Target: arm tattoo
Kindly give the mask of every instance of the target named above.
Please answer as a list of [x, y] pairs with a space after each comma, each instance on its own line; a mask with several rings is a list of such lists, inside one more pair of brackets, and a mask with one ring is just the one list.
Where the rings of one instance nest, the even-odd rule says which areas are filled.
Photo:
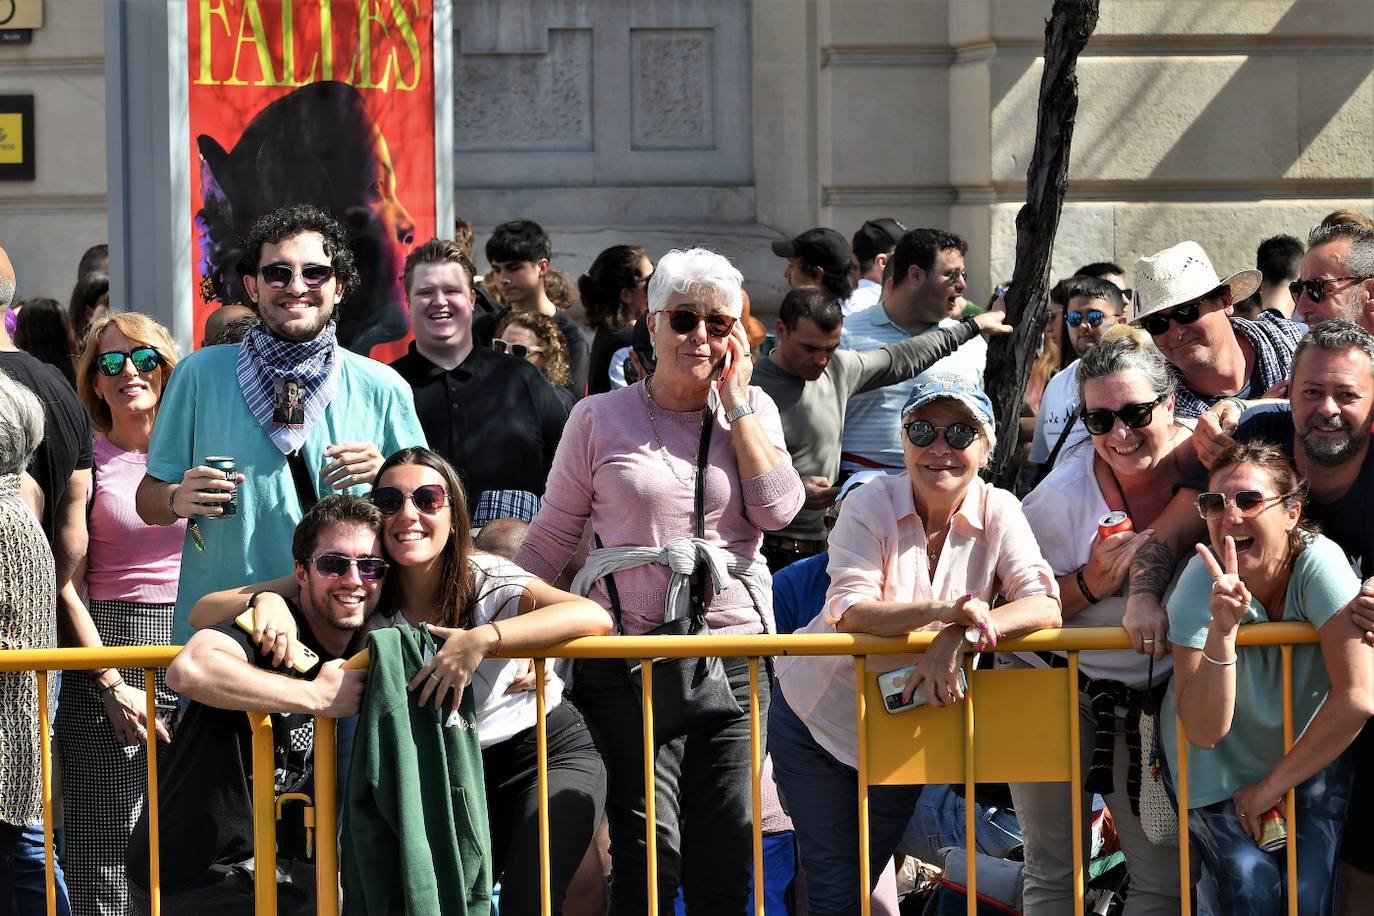
[[1168, 545], [1152, 537], [1140, 548], [1132, 562], [1130, 574], [1130, 585], [1132, 593], [1140, 593], [1162, 599], [1164, 593], [1172, 579], [1176, 562]]

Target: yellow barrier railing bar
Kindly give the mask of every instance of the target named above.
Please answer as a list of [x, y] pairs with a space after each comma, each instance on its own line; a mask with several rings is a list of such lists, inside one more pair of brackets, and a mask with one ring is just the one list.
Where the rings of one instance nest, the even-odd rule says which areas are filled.
[[976, 916], [978, 907], [976, 865], [977, 858], [976, 829], [976, 788], [974, 742], [975, 733], [973, 659], [969, 657], [964, 665], [965, 678], [968, 688], [963, 702], [964, 736], [965, 745], [964, 750], [965, 825], [966, 833], [965, 845], [966, 865], [966, 916]]
[[865, 692], [866, 688], [866, 657], [856, 654], [854, 661], [856, 684], [856, 730], [860, 738], [857, 742], [857, 776], [859, 887], [861, 916], [871, 916], [872, 877], [870, 873], [869, 857], [870, 853], [868, 789], [869, 784], [867, 742], [861, 738], [865, 731], [866, 708]]
[[[145, 733], [147, 762], [147, 798], [145, 803], [148, 813], [149, 844], [153, 849], [160, 848], [157, 773], [158, 739], [156, 725], [157, 714], [155, 669], [144, 668], [145, 688], [145, 713], [148, 726]], [[157, 856], [150, 856], [149, 867], [149, 899], [151, 916], [160, 916], [160, 862]]]
[[540, 890], [540, 916], [551, 916], [551, 882], [550, 839], [548, 813], [547, 736], [545, 687], [546, 679], [546, 659], [536, 658], [532, 660], [535, 668], [538, 802], [539, 860]]
[[[337, 784], [337, 723], [334, 718], [316, 717], [314, 727], [314, 767], [315, 851], [317, 916], [338, 916], [338, 856], [337, 801], [335, 788]], [[329, 786], [329, 792], [321, 792], [321, 786]]]
[[[1285, 817], [1288, 835], [1285, 851], [1287, 878], [1287, 899], [1289, 916], [1298, 916], [1298, 893], [1299, 889], [1296, 840], [1297, 823], [1296, 818], [1296, 786], [1285, 793]], [[1281, 648], [1282, 676], [1283, 685], [1284, 747], [1285, 756], [1292, 749], [1294, 738], [1292, 666], [1292, 646], [1284, 644]]]
[[[275, 916], [277, 888], [276, 879], [275, 778], [275, 765], [272, 742], [271, 714], [252, 710], [248, 715], [252, 736], [252, 783], [255, 896], [255, 916]], [[337, 842], [331, 837], [329, 842]]]
[[762, 827], [762, 765], [763, 755], [759, 701], [759, 659], [751, 656], [748, 660], [749, 686], [750, 695], [749, 708], [751, 731], [751, 779], [753, 863], [754, 873], [753, 884], [754, 916], [764, 916], [764, 892], [763, 879], [764, 873]]
[[1191, 892], [1192, 891], [1188, 820], [1189, 816], [1189, 787], [1187, 759], [1190, 754], [1182, 716], [1175, 716], [1176, 740], [1179, 759], [1178, 773], [1174, 774], [1176, 779], [1176, 803], [1179, 825], [1179, 871], [1181, 916], [1191, 916], [1192, 911]]
[[40, 758], [41, 776], [41, 796], [43, 807], [44, 859], [46, 908], [47, 916], [57, 916], [53, 830], [51, 752], [49, 730], [48, 672], [39, 670], [36, 675], [39, 704]]
[[644, 756], [647, 903], [649, 916], [657, 916], [658, 910], [656, 828], [656, 790], [655, 767], [656, 759], [654, 737], [652, 691], [652, 657], [640, 658], [642, 687], [642, 713]]
[[1067, 653], [1068, 703], [1070, 746], [1069, 750], [1071, 834], [1073, 871], [1073, 894], [1076, 914], [1083, 912], [1085, 891], [1084, 872], [1084, 849], [1082, 797], [1081, 724], [1079, 705], [1079, 653], [1071, 650]]

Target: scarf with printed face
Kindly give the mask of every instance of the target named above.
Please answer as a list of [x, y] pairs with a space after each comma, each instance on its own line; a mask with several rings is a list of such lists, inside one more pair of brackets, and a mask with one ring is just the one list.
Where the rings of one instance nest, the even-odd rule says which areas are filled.
[[298, 343], [281, 340], [267, 333], [260, 324], [252, 328], [243, 340], [236, 364], [238, 381], [248, 408], [283, 455], [299, 450], [311, 428], [331, 402], [337, 384], [336, 325], [331, 320], [315, 339]]

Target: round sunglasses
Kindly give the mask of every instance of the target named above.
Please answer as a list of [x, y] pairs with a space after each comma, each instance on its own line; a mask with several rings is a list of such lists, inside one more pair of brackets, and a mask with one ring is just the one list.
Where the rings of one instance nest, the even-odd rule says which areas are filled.
[[419, 512], [429, 515], [435, 514], [450, 502], [448, 495], [442, 485], [432, 484], [418, 487], [408, 494], [395, 487], [382, 487], [373, 490], [371, 500], [384, 517], [389, 517], [401, 511], [406, 501], [411, 501]]
[[925, 420], [917, 420], [907, 424], [904, 428], [908, 440], [917, 447], [926, 447], [932, 444], [939, 433], [943, 432], [946, 443], [953, 449], [961, 451], [969, 447], [977, 437], [979, 431], [967, 423], [957, 422], [941, 428]]
[[662, 310], [667, 315], [670, 328], [676, 333], [687, 334], [694, 332], [700, 323], [704, 322], [709, 336], [716, 339], [722, 339], [730, 335], [736, 320], [732, 315], [718, 313], [704, 314], [691, 309], [676, 308]]
[[524, 344], [513, 343], [497, 338], [492, 341], [491, 347], [495, 352], [512, 355], [525, 360], [530, 354], [541, 354], [546, 351], [542, 348], [529, 346]]
[[1097, 436], [1110, 433], [1118, 419], [1130, 429], [1139, 429], [1148, 426], [1152, 422], [1154, 409], [1166, 400], [1167, 395], [1161, 395], [1152, 401], [1128, 404], [1115, 411], [1104, 408], [1082, 411], [1081, 417], [1085, 426], [1091, 435]]
[[319, 289], [335, 275], [333, 265], [309, 264], [303, 265], [298, 271], [290, 265], [282, 263], [275, 263], [262, 266], [259, 271], [267, 285], [273, 289], [281, 289], [289, 286], [297, 272], [308, 289]]
[[139, 346], [128, 352], [118, 351], [110, 351], [98, 354], [95, 359], [95, 366], [100, 373], [109, 377], [116, 377], [123, 372], [126, 360], [133, 363], [135, 369], [140, 372], [150, 372], [158, 368], [163, 363], [160, 355], [153, 347]]
[[1105, 320], [1106, 316], [1101, 310], [1091, 309], [1086, 312], [1075, 310], [1067, 312], [1064, 319], [1066, 325], [1071, 328], [1076, 328], [1085, 322], [1092, 328], [1100, 327]]
[[1205, 520], [1213, 520], [1221, 517], [1225, 512], [1228, 504], [1234, 504], [1243, 517], [1253, 517], [1269, 505], [1296, 495], [1292, 492], [1268, 497], [1256, 490], [1241, 490], [1230, 497], [1220, 492], [1203, 492], [1196, 498], [1195, 504], [1200, 516]]
[[1182, 305], [1168, 311], [1156, 313], [1141, 319], [1140, 324], [1145, 331], [1153, 336], [1163, 335], [1168, 331], [1171, 321], [1180, 325], [1188, 325], [1197, 321], [1201, 313], [1201, 301], [1195, 301]]
[[1363, 282], [1371, 277], [1348, 276], [1342, 277], [1301, 280], [1296, 280], [1290, 283], [1288, 287], [1290, 294], [1295, 301], [1299, 300], [1305, 291], [1311, 302], [1315, 304], [1322, 302], [1326, 294], [1326, 287], [1340, 282], [1353, 281]]
[[365, 581], [377, 581], [384, 577], [388, 569], [387, 560], [373, 557], [363, 557], [355, 558], [336, 553], [326, 553], [309, 560], [320, 574], [332, 578], [337, 578], [346, 575], [351, 567], [356, 566], [359, 578]]

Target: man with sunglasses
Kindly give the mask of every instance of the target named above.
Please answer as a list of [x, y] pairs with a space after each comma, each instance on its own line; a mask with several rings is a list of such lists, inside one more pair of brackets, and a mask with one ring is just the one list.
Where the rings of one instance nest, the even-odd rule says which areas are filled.
[[1262, 274], [1256, 269], [1242, 270], [1221, 281], [1205, 251], [1195, 241], [1185, 241], [1158, 253], [1138, 260], [1131, 323], [1145, 329], [1168, 360], [1178, 381], [1176, 417], [1196, 418], [1224, 397], [1257, 398], [1290, 373], [1292, 354], [1302, 333], [1301, 325], [1264, 312], [1256, 322], [1233, 316], [1233, 306], [1259, 289]]
[[[262, 581], [286, 574], [285, 559], [296, 522], [322, 495], [368, 487], [385, 454], [425, 442], [409, 386], [388, 367], [340, 347], [336, 335], [336, 309], [358, 277], [345, 232], [338, 222], [312, 205], [292, 205], [261, 217], [250, 229], [241, 268], [245, 290], [254, 298], [261, 321], [238, 344], [203, 348], [178, 364], [166, 387], [153, 432], [145, 476], [136, 493], [138, 514], [147, 524], [170, 525], [180, 518], [192, 518], [183, 553], [172, 640], [180, 644], [190, 637], [189, 610], [204, 594], [249, 581]], [[239, 473], [232, 479], [204, 462], [210, 456], [233, 457]], [[280, 393], [290, 386], [298, 407], [282, 415], [276, 410]], [[225, 514], [223, 504], [236, 498], [238, 512]]]
[[1301, 262], [1299, 278], [1289, 286], [1298, 316], [1309, 325], [1333, 318], [1341, 318], [1360, 324], [1365, 330], [1374, 332], [1374, 230], [1355, 224], [1323, 225], [1314, 228], [1309, 235], [1308, 249]]
[[[252, 739], [246, 710], [271, 711], [276, 796], [299, 792], [314, 797], [314, 717], [348, 717], [358, 712], [366, 682], [366, 670], [343, 670], [342, 663], [366, 617], [375, 609], [387, 567], [381, 546], [382, 515], [367, 499], [337, 494], [321, 500], [296, 527], [291, 546], [300, 603], [286, 602], [296, 620], [299, 643], [318, 658], [285, 665], [269, 644], [262, 650], [252, 634], [231, 622], [197, 631], [167, 670], [168, 684], [190, 701], [160, 773], [160, 883], [163, 914], [195, 916], [251, 912], [254, 891], [253, 862]], [[278, 914], [315, 913], [315, 891], [312, 846], [334, 839], [309, 836], [304, 806], [281, 804], [276, 832]], [[126, 856], [132, 896], [138, 912], [148, 912], [148, 822], [146, 810], [134, 828]], [[249, 609], [258, 595], [244, 596]]]
[[[1056, 464], [1081, 442], [1088, 441], [1088, 432], [1075, 419], [1079, 410], [1077, 376], [1078, 360], [1076, 359], [1051, 378], [1042, 395], [1029, 455], [1029, 464], [1044, 465], [1054, 453]], [[1121, 290], [1114, 282], [1089, 276], [1074, 276], [1069, 282], [1064, 321], [1070, 343], [1079, 358], [1096, 345], [1111, 327], [1124, 321], [1124, 302]]]

